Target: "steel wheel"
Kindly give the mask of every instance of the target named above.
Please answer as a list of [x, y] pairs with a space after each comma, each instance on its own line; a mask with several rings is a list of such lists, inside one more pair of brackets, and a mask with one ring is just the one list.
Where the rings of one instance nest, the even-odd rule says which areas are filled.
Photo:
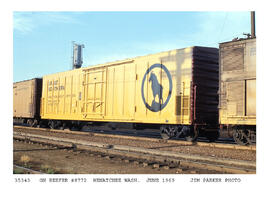
[[34, 122], [33, 121], [32, 119], [28, 119], [27, 122], [27, 126], [28, 124], [31, 128], [32, 127]]
[[233, 137], [235, 142], [240, 145], [247, 145], [248, 143], [246, 135], [244, 132], [244, 130], [240, 129], [234, 129], [233, 133]]
[[48, 126], [52, 129], [57, 129], [61, 124], [61, 122], [59, 121], [55, 121], [51, 120], [50, 122], [49, 120]]
[[167, 140], [171, 138], [170, 135], [170, 133], [168, 127], [164, 125], [163, 124], [160, 128], [160, 134], [162, 138], [163, 139]]
[[255, 131], [249, 130], [248, 129], [247, 140], [250, 145], [256, 144], [256, 135]]
[[160, 133], [162, 138], [166, 140], [170, 139], [171, 138], [176, 136], [177, 129], [176, 126], [170, 125], [162, 125], [160, 128]]
[[55, 124], [54, 121], [50, 121], [49, 120], [48, 125], [50, 129], [54, 129], [55, 128]]

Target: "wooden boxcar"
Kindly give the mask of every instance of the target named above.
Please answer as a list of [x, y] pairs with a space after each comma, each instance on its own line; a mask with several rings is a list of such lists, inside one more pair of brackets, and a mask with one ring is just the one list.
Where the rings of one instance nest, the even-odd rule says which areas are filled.
[[239, 40], [223, 43], [220, 44], [220, 83], [219, 122], [227, 127], [230, 135], [234, 137], [235, 141], [240, 144], [255, 143], [256, 139], [256, 38], [252, 38]]
[[196, 138], [199, 134], [208, 130], [208, 136], [217, 137], [216, 129], [214, 128], [218, 123], [218, 53], [218, 49], [205, 47], [190, 47], [188, 48], [180, 49], [144, 56], [88, 67], [68, 71], [44, 76], [43, 81], [41, 118], [48, 120], [50, 125], [53, 127], [68, 123], [68, 121], [87, 122], [118, 122], [131, 123], [137, 126], [141, 124], [145, 125], [150, 124], [161, 126], [161, 133], [164, 138], [169, 138], [174, 136], [178, 136]]
[[30, 125], [34, 125], [40, 117], [40, 101], [41, 97], [42, 79], [36, 78], [34, 79], [28, 80], [14, 83], [13, 86], [13, 117], [15, 121], [26, 122]]

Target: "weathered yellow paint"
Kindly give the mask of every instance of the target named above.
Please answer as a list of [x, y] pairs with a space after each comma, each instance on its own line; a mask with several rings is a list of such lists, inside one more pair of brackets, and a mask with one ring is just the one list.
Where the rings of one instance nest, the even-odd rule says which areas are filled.
[[[42, 107], [42, 113], [41, 118], [46, 119], [69, 120], [100, 121], [112, 121], [123, 122], [146, 123], [190, 124], [190, 88], [192, 64], [192, 47], [188, 48], [175, 50], [140, 57], [83, 68], [68, 71], [45, 76], [43, 78]], [[166, 105], [161, 111], [152, 111], [146, 107], [142, 97], [142, 91], [146, 102], [149, 106], [157, 108], [157, 103], [165, 104], [169, 94], [172, 94]], [[172, 80], [172, 91], [169, 92], [170, 83], [167, 73], [159, 67], [155, 67], [147, 74], [147, 69], [156, 64], [163, 64], [168, 70]], [[152, 85], [162, 85], [162, 102], [160, 93], [154, 93]]]
[[[220, 91], [219, 109], [220, 107], [219, 116], [219, 120], [220, 124], [245, 125], [256, 125], [256, 39], [249, 39], [245, 40], [224, 43], [220, 44]], [[235, 53], [238, 52], [236, 57], [233, 53]]]

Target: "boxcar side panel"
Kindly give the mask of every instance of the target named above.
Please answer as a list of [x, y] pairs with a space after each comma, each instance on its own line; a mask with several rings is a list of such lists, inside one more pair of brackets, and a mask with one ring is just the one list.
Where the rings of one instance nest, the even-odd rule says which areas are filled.
[[81, 109], [79, 105], [82, 105], [81, 98], [81, 81], [80, 70], [73, 70], [75, 71], [70, 71], [44, 76], [43, 80], [42, 99], [41, 116], [44, 119], [51, 119], [76, 120], [80, 119]]
[[154, 55], [138, 58], [135, 62], [137, 66], [137, 75], [138, 77], [136, 85], [136, 106], [138, 106], [136, 114], [135, 120], [149, 123], [176, 124], [182, 123], [183, 124], [190, 124], [189, 117], [190, 113], [188, 103], [184, 105], [185, 101], [190, 101], [184, 97], [189, 98], [190, 94], [190, 88], [192, 60], [192, 48], [187, 48], [185, 49], [175, 50], [161, 53]]
[[36, 94], [37, 85], [36, 83], [36, 79], [31, 79], [33, 80], [30, 80], [19, 82], [13, 84], [13, 117], [22, 118], [33, 118], [36, 114], [36, 104], [35, 100]]
[[134, 120], [135, 115], [135, 99], [136, 91], [135, 93], [136, 77], [135, 67], [134, 63], [129, 63], [131, 64], [126, 64], [124, 70], [124, 81], [123, 85], [124, 91], [123, 99], [125, 103], [124, 104], [123, 114], [127, 119]]
[[246, 83], [246, 94], [247, 98], [246, 103], [246, 115], [249, 116], [256, 116], [256, 80], [254, 79], [252, 80], [247, 80]]
[[193, 47], [191, 48], [187, 48], [183, 50], [179, 50], [177, 53], [177, 60], [176, 58], [177, 66], [177, 72], [176, 76], [177, 82], [176, 91], [176, 105], [175, 103], [176, 108], [175, 109], [178, 120], [180, 124], [191, 124], [191, 108], [190, 110], [191, 102], [190, 104], [191, 98], [191, 94], [192, 72], [192, 63]]

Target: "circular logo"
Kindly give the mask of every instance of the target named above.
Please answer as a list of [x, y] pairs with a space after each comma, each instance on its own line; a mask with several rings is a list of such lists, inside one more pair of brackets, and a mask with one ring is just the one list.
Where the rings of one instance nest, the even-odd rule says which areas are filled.
[[[153, 112], [157, 112], [162, 110], [168, 103], [171, 97], [172, 89], [172, 79], [170, 73], [164, 64], [153, 64], [152, 66], [148, 68], [143, 78], [142, 82], [141, 91], [142, 99], [146, 107]], [[157, 68], [165, 72], [168, 80], [164, 79], [162, 79], [162, 83], [158, 78], [157, 73], [155, 73], [155, 72], [156, 67]], [[151, 101], [150, 103], [152, 104], [147, 103], [145, 97], [145, 90], [144, 88], [146, 84], [148, 87], [146, 91], [148, 91], [152, 92], [152, 98], [150, 94], [147, 99]], [[167, 92], [164, 88], [166, 82], [168, 84], [165, 86], [169, 86], [168, 93]], [[166, 99], [164, 103], [164, 95]], [[147, 77], [147, 82], [146, 80]]]

